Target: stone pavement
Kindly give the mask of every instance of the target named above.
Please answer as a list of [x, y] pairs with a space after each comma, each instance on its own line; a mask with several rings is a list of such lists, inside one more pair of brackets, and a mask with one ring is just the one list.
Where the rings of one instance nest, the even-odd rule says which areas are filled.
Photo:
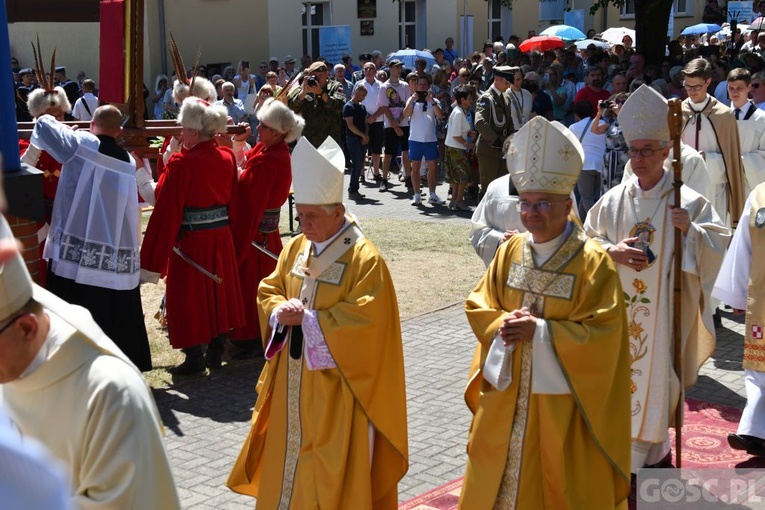
[[[465, 447], [470, 417], [462, 396], [475, 343], [463, 311], [463, 302], [402, 321], [408, 404], [410, 469], [399, 486], [400, 500], [404, 501], [463, 475], [466, 460]], [[167, 446], [184, 509], [253, 509], [254, 499], [229, 492], [224, 484], [249, 428], [249, 422], [256, 397], [254, 387], [263, 363], [251, 361], [230, 365], [210, 376], [187, 379], [170, 389], [156, 390], [154, 394], [165, 424]], [[743, 320], [723, 311], [723, 328], [717, 331], [717, 350], [702, 368], [698, 383], [687, 393], [689, 397], [741, 408], [745, 402], [742, 365]], [[366, 217], [384, 217], [420, 221], [469, 221], [469, 213], [456, 214], [440, 206], [413, 207], [398, 195], [404, 188], [402, 183], [388, 193], [379, 193], [375, 188], [363, 189], [369, 200], [350, 207], [362, 220]], [[438, 187], [442, 198], [446, 197], [446, 186]]]

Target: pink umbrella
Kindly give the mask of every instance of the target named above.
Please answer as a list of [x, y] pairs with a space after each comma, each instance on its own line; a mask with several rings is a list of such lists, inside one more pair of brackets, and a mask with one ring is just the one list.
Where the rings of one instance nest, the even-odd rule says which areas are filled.
[[749, 26], [749, 30], [762, 30], [763, 26], [764, 24], [765, 26], [765, 18], [761, 17], [759, 17], [753, 21]]
[[518, 48], [524, 53], [536, 50], [542, 52], [566, 46], [564, 42], [560, 37], [555, 36], [536, 36], [523, 41]]

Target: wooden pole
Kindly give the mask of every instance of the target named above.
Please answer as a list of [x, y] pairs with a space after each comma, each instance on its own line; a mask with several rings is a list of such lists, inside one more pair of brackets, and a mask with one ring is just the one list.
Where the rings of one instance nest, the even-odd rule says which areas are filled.
[[[682, 467], [682, 429], [684, 414], [684, 390], [682, 336], [681, 328], [682, 268], [683, 232], [675, 227], [674, 231], [673, 304], [673, 338], [674, 370], [679, 380], [679, 398], [675, 412], [675, 429], [676, 433], [675, 442], [675, 465], [678, 469]], [[674, 203], [675, 207], [681, 207], [682, 167], [680, 138], [682, 131], [682, 122], [681, 101], [672, 98], [668, 103], [668, 121], [673, 148], [673, 173]]]

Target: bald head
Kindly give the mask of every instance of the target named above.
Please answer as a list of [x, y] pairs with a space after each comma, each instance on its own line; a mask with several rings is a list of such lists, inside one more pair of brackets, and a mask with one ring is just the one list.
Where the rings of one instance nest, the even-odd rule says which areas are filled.
[[95, 110], [91, 124], [91, 132], [96, 135], [101, 134], [111, 136], [116, 138], [119, 135], [122, 128], [122, 115], [119, 109], [111, 105], [104, 105], [99, 107]]

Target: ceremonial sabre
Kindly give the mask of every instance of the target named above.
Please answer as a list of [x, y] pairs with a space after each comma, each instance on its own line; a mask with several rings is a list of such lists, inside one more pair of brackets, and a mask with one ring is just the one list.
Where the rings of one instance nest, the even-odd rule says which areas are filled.
[[[682, 350], [681, 315], [682, 279], [682, 233], [679, 228], [674, 228], [674, 268], [673, 289], [674, 305], [673, 336], [674, 370], [679, 380], [680, 396], [675, 412], [675, 428], [676, 432], [675, 443], [675, 464], [677, 468], [681, 468], [682, 448], [682, 426], [684, 415], [684, 386]], [[673, 169], [674, 207], [681, 207], [682, 168], [680, 139], [682, 130], [682, 121], [681, 102], [677, 99], [669, 99], [668, 104], [668, 121], [671, 140], [673, 144]]]
[[179, 247], [174, 247], [173, 250], [180, 258], [197, 270], [220, 285], [223, 283], [223, 279], [220, 277], [208, 271], [179, 250]]
[[260, 251], [274, 260], [278, 261], [279, 256], [275, 254], [263, 246], [259, 245], [254, 240], [251, 244]]

